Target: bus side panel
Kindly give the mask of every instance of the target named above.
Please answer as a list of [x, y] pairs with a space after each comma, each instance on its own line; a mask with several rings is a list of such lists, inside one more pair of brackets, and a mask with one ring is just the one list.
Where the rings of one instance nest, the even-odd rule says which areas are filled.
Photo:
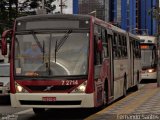
[[134, 69], [134, 86], [138, 84], [137, 82], [140, 82], [141, 78], [140, 71], [141, 73], [141, 60], [139, 59], [135, 59], [134, 62], [135, 63], [134, 66], [135, 66]]
[[125, 89], [122, 89], [126, 86], [124, 86], [124, 82], [126, 82], [125, 79], [125, 74], [128, 75], [128, 64], [126, 64], [128, 60], [129, 59], [116, 59], [118, 60], [114, 60], [114, 99], [116, 99], [120, 97], [121, 95], [122, 97], [124, 92], [123, 90]]

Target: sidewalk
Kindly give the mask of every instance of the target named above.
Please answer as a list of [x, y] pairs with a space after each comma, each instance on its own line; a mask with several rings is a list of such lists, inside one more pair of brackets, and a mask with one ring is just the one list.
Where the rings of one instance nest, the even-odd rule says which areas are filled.
[[146, 85], [136, 92], [134, 92], [130, 94], [126, 97], [110, 105], [101, 111], [87, 118], [86, 120], [141, 120], [145, 119], [150, 120], [160, 120], [160, 88], [157, 88], [157, 83], [152, 83]]

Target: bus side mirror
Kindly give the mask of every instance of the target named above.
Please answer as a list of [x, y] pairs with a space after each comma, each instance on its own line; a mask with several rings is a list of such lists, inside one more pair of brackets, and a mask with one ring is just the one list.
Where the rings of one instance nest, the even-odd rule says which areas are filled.
[[7, 39], [6, 41], [7, 35], [11, 35], [12, 34], [12, 30], [7, 30], [3, 32], [2, 35], [1, 45], [1, 49], [2, 55], [7, 55]]
[[102, 40], [98, 40], [97, 43], [97, 48], [98, 52], [102, 52], [103, 49]]

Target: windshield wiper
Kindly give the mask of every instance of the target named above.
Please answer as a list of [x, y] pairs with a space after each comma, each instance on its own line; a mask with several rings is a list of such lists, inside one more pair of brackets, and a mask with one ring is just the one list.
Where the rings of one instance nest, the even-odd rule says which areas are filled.
[[58, 51], [61, 47], [62, 47], [64, 43], [67, 39], [68, 38], [70, 33], [72, 33], [72, 30], [68, 30], [65, 34], [61, 39], [56, 41], [56, 47], [55, 48], [57, 53]]
[[38, 36], [36, 36], [34, 31], [32, 31], [32, 35], [34, 38], [34, 39], [36, 42], [42, 53], [44, 53], [44, 50], [42, 46], [37, 37]]
[[68, 30], [65, 34], [60, 40], [56, 40], [55, 49], [55, 63], [56, 61], [56, 54], [58, 51], [63, 45], [69, 36], [70, 33], [71, 35], [72, 31], [73, 30]]

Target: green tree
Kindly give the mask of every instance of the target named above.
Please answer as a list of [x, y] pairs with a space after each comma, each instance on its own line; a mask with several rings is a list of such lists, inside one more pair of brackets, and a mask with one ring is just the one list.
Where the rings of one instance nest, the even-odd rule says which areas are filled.
[[[26, 0], [24, 3], [23, 2], [20, 10], [23, 11], [28, 7], [30, 7], [30, 9], [35, 9], [39, 7], [43, 7], [40, 5], [42, 4], [42, 0]], [[56, 9], [56, 6], [51, 4], [53, 3], [52, 2], [56, 1], [54, 0], [45, 0], [44, 4], [45, 6], [46, 11], [47, 9], [47, 13], [48, 13]]]
[[7, 1], [5, 0], [1, 0], [0, 3], [0, 35], [7, 26], [8, 16], [8, 12], [5, 6], [7, 5]]
[[[36, 14], [35, 10], [39, 7], [41, 7], [42, 1], [43, 0], [26, 0], [22, 3], [18, 2], [18, 0], [0, 0], [0, 34], [2, 34], [2, 33], [5, 29], [9, 29], [13, 27], [13, 22], [17, 17], [29, 15]], [[49, 13], [56, 9], [56, 6], [51, 3], [55, 1], [56, 0], [45, 0], [45, 6], [47, 13]], [[27, 9], [30, 8], [30, 10]]]
[[6, 29], [8, 29], [12, 27], [13, 26], [13, 22], [14, 20], [17, 16], [18, 10], [18, 0], [1, 0], [0, 3], [0, 34], [2, 34], [2, 32]]

